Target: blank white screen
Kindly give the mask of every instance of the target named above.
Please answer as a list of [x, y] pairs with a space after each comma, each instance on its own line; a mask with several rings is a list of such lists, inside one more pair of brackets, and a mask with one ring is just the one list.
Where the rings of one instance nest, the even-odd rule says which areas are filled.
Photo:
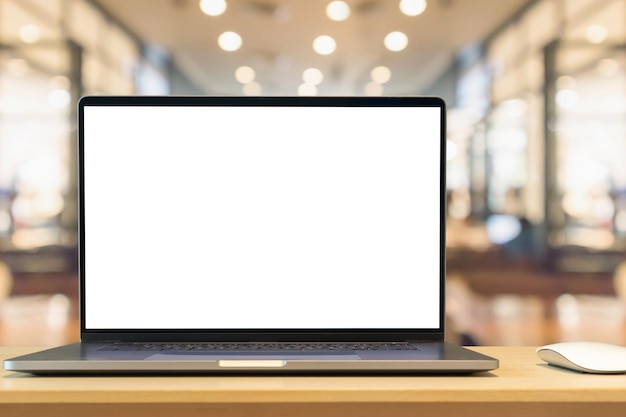
[[440, 108], [391, 107], [134, 107], [87, 106], [84, 110], [85, 263], [86, 329], [246, 329], [439, 328], [440, 242]]

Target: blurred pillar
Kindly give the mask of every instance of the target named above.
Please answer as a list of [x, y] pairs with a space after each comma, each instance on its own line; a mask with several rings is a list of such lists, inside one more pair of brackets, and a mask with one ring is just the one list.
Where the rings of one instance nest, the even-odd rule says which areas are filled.
[[77, 103], [83, 93], [82, 80], [82, 62], [83, 52], [81, 46], [75, 42], [68, 39], [66, 43], [69, 54], [69, 67], [70, 91], [72, 107], [69, 113], [70, 123], [70, 135], [68, 155], [69, 155], [69, 187], [66, 204], [61, 219], [62, 226], [65, 230], [74, 234], [78, 239], [78, 171], [77, 166], [78, 162], [77, 139]]
[[544, 130], [544, 190], [543, 221], [538, 230], [540, 235], [537, 241], [539, 245], [540, 262], [544, 268], [551, 270], [555, 268], [551, 251], [550, 239], [554, 237], [554, 233], [557, 229], [557, 218], [559, 211], [559, 200], [557, 182], [557, 141], [555, 128], [557, 115], [555, 102], [557, 71], [557, 53], [560, 41], [554, 40], [544, 47]]

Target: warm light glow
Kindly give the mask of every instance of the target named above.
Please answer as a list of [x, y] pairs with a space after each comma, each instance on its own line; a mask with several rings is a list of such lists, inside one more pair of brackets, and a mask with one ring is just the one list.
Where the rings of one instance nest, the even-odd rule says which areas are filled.
[[28, 189], [36, 190], [38, 192], [47, 192], [53, 190], [61, 189], [64, 182], [64, 170], [60, 161], [49, 155], [42, 155], [24, 163], [19, 170], [19, 178]]
[[399, 7], [402, 13], [408, 16], [417, 16], [421, 14], [426, 10], [427, 4], [426, 0], [400, 0]]
[[343, 21], [347, 19], [350, 14], [350, 8], [345, 2], [341, 1], [333, 1], [327, 5], [326, 12], [327, 16], [332, 20], [337, 21]]
[[498, 114], [509, 120], [511, 119], [524, 117], [526, 115], [528, 106], [525, 100], [521, 99], [509, 99], [500, 103], [498, 107]]
[[229, 31], [221, 34], [218, 39], [218, 43], [221, 48], [226, 51], [235, 51], [239, 49], [242, 44], [242, 40], [241, 36], [234, 32]]
[[589, 159], [587, 155], [581, 154], [570, 157], [567, 161], [563, 163], [564, 169], [563, 173], [564, 183], [563, 189], [568, 193], [578, 193], [583, 194], [585, 199], [590, 201], [594, 199], [594, 189], [598, 188], [598, 184], [604, 184], [610, 176], [609, 168], [601, 161]]
[[378, 66], [373, 69], [370, 74], [373, 81], [379, 84], [383, 84], [389, 81], [391, 77], [391, 72], [389, 68], [385, 66]]
[[200, 0], [199, 5], [201, 11], [207, 15], [212, 16], [218, 16], [224, 13], [227, 8], [227, 4], [225, 0]]
[[590, 210], [591, 205], [591, 201], [587, 196], [582, 193], [575, 193], [569, 192], [565, 194], [563, 199], [562, 204], [564, 210], [568, 215], [576, 218], [580, 218], [586, 216]]
[[305, 84], [301, 84], [298, 88], [298, 95], [303, 96], [313, 96], [317, 95], [317, 88], [313, 85], [308, 84], [304, 83]]
[[319, 85], [323, 80], [323, 74], [319, 69], [315, 68], [307, 68], [303, 73], [303, 80], [305, 84], [312, 85], [312, 86]]
[[408, 38], [403, 32], [395, 31], [390, 33], [385, 37], [384, 42], [385, 46], [388, 50], [396, 52], [405, 49], [408, 44]]
[[557, 104], [561, 107], [566, 109], [570, 109], [574, 107], [578, 104], [579, 97], [575, 90], [565, 89], [557, 92], [555, 99]]
[[588, 41], [595, 44], [599, 44], [603, 42], [607, 39], [608, 35], [608, 30], [604, 25], [594, 24], [587, 27], [585, 34]]
[[332, 37], [324, 35], [325, 36], [320, 36], [315, 39], [313, 43], [313, 48], [315, 52], [321, 55], [327, 55], [331, 54], [335, 51], [336, 47], [336, 42]]
[[243, 84], [247, 84], [253, 82], [255, 78], [256, 74], [253, 68], [252, 68], [248, 66], [241, 66], [237, 68], [235, 72], [235, 76], [236, 80]]
[[60, 89], [55, 89], [49, 93], [48, 97], [48, 101], [53, 107], [61, 109], [70, 105], [71, 99], [70, 93], [66, 90]]
[[63, 209], [65, 205], [62, 195], [58, 192], [45, 192], [38, 195], [36, 200], [34, 202], [34, 208], [39, 218], [40, 217], [47, 218], [51, 218], [58, 215]]
[[39, 40], [41, 35], [40, 30], [36, 25], [31, 24], [27, 24], [20, 27], [19, 32], [19, 36], [22, 41], [29, 44], [35, 43]]

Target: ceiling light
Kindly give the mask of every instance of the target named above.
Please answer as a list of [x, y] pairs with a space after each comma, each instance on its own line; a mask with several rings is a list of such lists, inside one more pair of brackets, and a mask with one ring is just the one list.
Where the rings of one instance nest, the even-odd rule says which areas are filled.
[[27, 24], [20, 27], [19, 32], [19, 36], [22, 41], [26, 43], [31, 44], [37, 42], [40, 38], [40, 29], [35, 25], [31, 24]]
[[49, 93], [48, 98], [49, 104], [56, 108], [60, 109], [69, 106], [71, 101], [71, 97], [70, 93], [66, 90], [59, 89], [55, 89]]
[[378, 66], [371, 71], [371, 78], [374, 82], [379, 84], [383, 84], [389, 81], [391, 77], [391, 72], [389, 68], [385, 66]]
[[408, 44], [408, 40], [407, 36], [403, 33], [398, 31], [395, 31], [390, 33], [385, 37], [384, 42], [385, 46], [388, 50], [396, 52], [405, 49]]
[[221, 34], [218, 39], [218, 43], [221, 48], [226, 51], [235, 51], [239, 49], [242, 44], [242, 40], [241, 36], [234, 32], [229, 31]]
[[343, 21], [347, 19], [350, 14], [350, 8], [345, 2], [341, 1], [333, 1], [327, 5], [326, 12], [327, 16], [332, 20], [337, 21]]
[[369, 82], [365, 87], [365, 94], [368, 96], [381, 96], [383, 93], [384, 88], [381, 84], [373, 82]]
[[527, 112], [528, 106], [526, 101], [522, 99], [509, 99], [501, 102], [498, 108], [498, 113], [501, 114], [508, 120], [516, 118], [521, 118], [525, 116]]
[[313, 50], [321, 55], [329, 55], [333, 53], [337, 47], [337, 44], [334, 39], [329, 36], [318, 36], [313, 42]]
[[256, 96], [261, 95], [262, 91], [262, 89], [261, 85], [255, 82], [250, 82], [252, 83], [248, 83], [243, 86], [243, 91], [244, 95], [249, 96]]
[[227, 4], [225, 0], [200, 0], [199, 5], [201, 11], [207, 15], [212, 16], [218, 16], [224, 13], [227, 8]]
[[254, 69], [248, 66], [239, 66], [235, 71], [235, 76], [236, 80], [243, 84], [247, 84], [253, 82], [255, 78], [255, 73]]
[[608, 35], [608, 29], [604, 26], [597, 24], [588, 26], [585, 33], [588, 41], [592, 43], [597, 44], [601, 43], [605, 41]]
[[317, 95], [317, 88], [313, 85], [308, 84], [304, 83], [305, 84], [301, 84], [298, 88], [298, 95], [303, 96], [313, 96]]
[[408, 16], [416, 16], [422, 14], [425, 10], [427, 6], [426, 0], [400, 0], [399, 7], [402, 13]]
[[315, 86], [321, 83], [323, 79], [323, 74], [319, 69], [315, 68], [307, 68], [303, 73], [303, 80], [306, 84]]
[[313, 43], [313, 48], [318, 54], [323, 55], [327, 55], [331, 54], [335, 51], [336, 47], [336, 42], [332, 37], [323, 35], [325, 36], [320, 36], [315, 39]]
[[578, 102], [578, 95], [575, 90], [564, 89], [566, 90], [561, 90], [557, 92], [555, 99], [557, 104], [561, 107], [566, 109], [570, 109], [576, 106]]

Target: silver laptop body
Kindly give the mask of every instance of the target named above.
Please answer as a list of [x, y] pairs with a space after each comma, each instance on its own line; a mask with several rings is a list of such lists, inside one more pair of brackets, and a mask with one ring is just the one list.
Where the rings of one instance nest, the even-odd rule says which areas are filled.
[[4, 369], [39, 374], [82, 373], [471, 373], [496, 369], [499, 361], [444, 341], [445, 225], [445, 106], [441, 98], [423, 97], [86, 97], [79, 101], [78, 131], [80, 224], [79, 254], [81, 342], [6, 360]]

